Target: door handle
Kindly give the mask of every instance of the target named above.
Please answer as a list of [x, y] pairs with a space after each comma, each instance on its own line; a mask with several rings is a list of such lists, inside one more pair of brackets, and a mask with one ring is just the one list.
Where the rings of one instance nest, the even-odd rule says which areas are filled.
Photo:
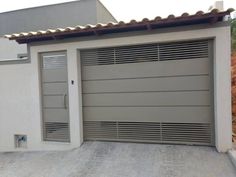
[[66, 98], [67, 94], [64, 94], [64, 108], [67, 109], [66, 100]]

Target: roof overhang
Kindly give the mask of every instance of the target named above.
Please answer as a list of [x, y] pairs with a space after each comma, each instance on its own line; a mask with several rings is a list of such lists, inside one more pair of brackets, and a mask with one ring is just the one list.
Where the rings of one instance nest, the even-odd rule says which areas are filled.
[[120, 33], [125, 32], [151, 30], [163, 28], [182, 26], [201, 24], [213, 24], [222, 21], [226, 15], [230, 15], [231, 12], [235, 10], [229, 9], [226, 11], [219, 12], [216, 8], [210, 12], [206, 13], [199, 11], [193, 15], [189, 15], [188, 13], [184, 13], [180, 16], [176, 17], [174, 15], [170, 15], [166, 18], [157, 17], [152, 20], [145, 18], [141, 21], [137, 21], [133, 20], [127, 23], [121, 21], [117, 23], [113, 23], [92, 25], [80, 26], [63, 28], [51, 29], [44, 31], [30, 32], [7, 35], [4, 36], [11, 40], [15, 40], [19, 43], [29, 43], [39, 41], [58, 40], [68, 38], [90, 36], [97, 36], [114, 33]]

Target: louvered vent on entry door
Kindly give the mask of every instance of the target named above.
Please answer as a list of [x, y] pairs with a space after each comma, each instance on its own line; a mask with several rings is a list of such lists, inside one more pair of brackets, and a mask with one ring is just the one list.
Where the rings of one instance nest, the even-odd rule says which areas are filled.
[[44, 129], [45, 135], [44, 139], [50, 141], [55, 141], [68, 142], [70, 138], [69, 133], [69, 127], [68, 123], [52, 122], [45, 122]]
[[43, 68], [46, 69], [56, 69], [65, 68], [67, 64], [65, 59], [65, 55], [55, 55], [51, 56], [45, 56], [43, 60]]

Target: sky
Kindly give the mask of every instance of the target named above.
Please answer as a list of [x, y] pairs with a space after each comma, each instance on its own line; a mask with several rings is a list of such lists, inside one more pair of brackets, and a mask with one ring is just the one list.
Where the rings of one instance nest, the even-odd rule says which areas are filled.
[[[132, 19], [140, 20], [144, 18], [144, 17], [149, 18], [154, 18], [157, 16], [166, 17], [170, 14], [173, 14], [177, 16], [182, 14], [184, 12], [188, 12], [189, 14], [193, 14], [198, 11], [201, 10], [206, 12], [208, 10], [209, 6], [213, 4], [216, 0], [100, 0], [105, 6], [113, 15], [118, 21], [128, 21]], [[65, 2], [72, 1], [70, 0], [18, 0], [20, 1], [14, 0], [1, 1], [0, 12], [4, 12], [14, 10], [25, 8], [45, 5]], [[236, 9], [236, 0], [224, 0], [224, 9], [231, 8], [229, 7]]]

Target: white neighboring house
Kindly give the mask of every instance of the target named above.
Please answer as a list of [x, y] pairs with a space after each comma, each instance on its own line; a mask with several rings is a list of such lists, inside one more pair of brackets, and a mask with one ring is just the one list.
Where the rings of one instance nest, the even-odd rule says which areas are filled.
[[139, 22], [133, 20], [127, 24], [123, 22], [50, 29], [44, 31], [13, 34], [6, 37], [28, 47], [29, 60], [27, 64], [0, 65], [0, 88], [1, 92], [0, 107], [0, 146], [0, 151], [37, 150], [65, 150], [79, 147], [84, 141], [89, 140], [160, 143], [215, 146], [219, 152], [225, 152], [232, 148], [231, 132], [232, 128], [231, 115], [230, 34], [230, 25], [224, 18], [230, 14], [231, 10], [223, 11], [212, 10], [206, 14], [200, 11], [193, 15], [184, 14], [178, 17], [170, 16], [164, 19], [156, 18], [152, 20], [146, 19]]
[[217, 10], [223, 11], [224, 9], [224, 1], [215, 1], [213, 5], [209, 7], [208, 11], [209, 10], [210, 11], [214, 9], [219, 9]]

